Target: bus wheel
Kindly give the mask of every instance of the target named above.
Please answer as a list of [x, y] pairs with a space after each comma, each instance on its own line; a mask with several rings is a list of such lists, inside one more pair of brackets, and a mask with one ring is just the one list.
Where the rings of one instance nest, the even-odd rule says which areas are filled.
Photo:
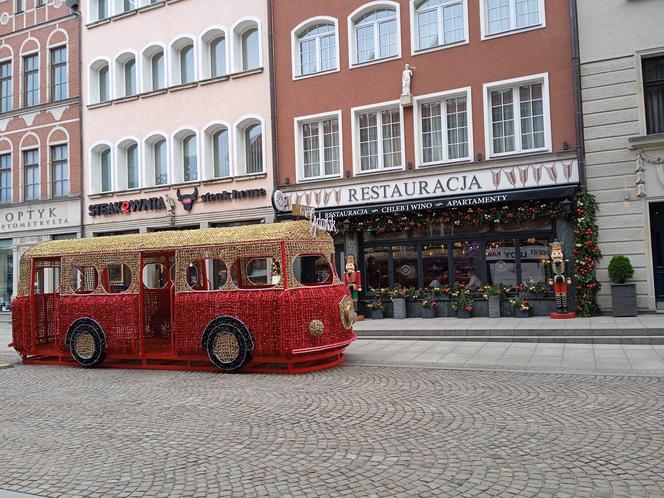
[[70, 351], [75, 360], [84, 366], [89, 367], [95, 366], [103, 360], [104, 356], [102, 351], [103, 347], [103, 340], [102, 335], [96, 327], [86, 323], [78, 324], [71, 334], [69, 341]]
[[229, 323], [225, 321], [217, 321], [212, 323], [205, 335], [205, 348], [209, 358], [212, 363], [219, 368], [225, 371], [230, 371], [238, 369], [245, 365], [251, 358], [251, 352], [253, 345], [248, 332], [240, 323]]

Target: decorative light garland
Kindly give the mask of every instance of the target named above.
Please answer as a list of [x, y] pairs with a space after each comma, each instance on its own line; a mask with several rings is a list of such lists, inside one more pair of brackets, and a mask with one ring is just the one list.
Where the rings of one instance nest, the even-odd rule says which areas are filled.
[[580, 192], [574, 197], [574, 224], [573, 231], [575, 239], [574, 257], [575, 261], [575, 288], [576, 292], [577, 316], [592, 316], [600, 313], [600, 309], [597, 303], [596, 296], [601, 287], [596, 274], [596, 265], [602, 255], [597, 243], [598, 227], [596, 223], [597, 201], [591, 194]]

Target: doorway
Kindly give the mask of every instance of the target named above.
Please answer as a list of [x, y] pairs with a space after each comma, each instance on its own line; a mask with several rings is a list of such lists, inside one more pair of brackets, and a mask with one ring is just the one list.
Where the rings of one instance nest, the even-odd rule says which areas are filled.
[[652, 247], [653, 261], [654, 281], [656, 304], [657, 309], [664, 309], [664, 203], [654, 203], [650, 205], [650, 220]]
[[173, 306], [175, 287], [175, 252], [161, 252], [155, 253], [143, 254], [141, 278], [142, 290], [143, 322], [143, 351], [153, 353], [169, 353], [171, 349], [171, 344], [173, 324]]

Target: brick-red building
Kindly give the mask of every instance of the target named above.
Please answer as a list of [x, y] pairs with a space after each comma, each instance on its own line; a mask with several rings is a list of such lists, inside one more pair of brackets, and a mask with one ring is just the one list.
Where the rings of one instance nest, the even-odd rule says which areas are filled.
[[352, 253], [358, 260], [365, 289], [401, 285], [423, 287], [436, 283], [501, 283], [507, 285], [542, 281], [550, 242], [557, 238], [564, 241], [569, 255], [573, 244], [568, 220], [544, 218], [518, 225], [491, 221], [473, 224], [443, 217], [445, 207], [513, 209], [517, 200], [548, 199], [561, 202], [572, 194], [579, 182], [572, 68], [571, 26], [568, 3], [549, 0], [417, 0], [379, 1], [274, 0], [273, 17], [278, 158], [278, 186], [288, 202], [315, 206], [318, 211], [345, 221], [345, 235], [337, 236], [337, 261]]
[[64, 0], [15, 0], [0, 3], [0, 312], [5, 311], [16, 285], [20, 255], [30, 246], [37, 242], [54, 238], [78, 237], [81, 224], [79, 64], [79, 19]]

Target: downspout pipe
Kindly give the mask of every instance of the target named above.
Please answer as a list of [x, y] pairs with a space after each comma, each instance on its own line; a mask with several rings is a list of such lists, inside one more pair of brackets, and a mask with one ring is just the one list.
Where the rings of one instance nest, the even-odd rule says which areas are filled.
[[582, 92], [581, 88], [580, 55], [579, 27], [578, 18], [577, 0], [569, 0], [569, 8], [571, 28], [572, 60], [572, 70], [575, 118], [576, 140], [576, 152], [579, 170], [580, 189], [585, 192], [587, 188], [585, 152], [584, 122], [583, 115]]
[[[273, 191], [277, 188], [278, 182], [278, 145], [277, 118], [276, 89], [276, 75], [274, 51], [274, 34], [273, 30], [274, 16], [274, 0], [267, 0], [268, 16], [268, 33], [269, 55], [269, 73], [270, 95], [271, 117], [270, 121], [271, 125], [272, 149]], [[275, 222], [276, 220], [276, 211], [275, 213]]]
[[78, 110], [79, 114], [78, 118], [79, 132], [79, 195], [80, 225], [79, 230], [81, 239], [85, 236], [84, 231], [84, 200], [85, 190], [84, 186], [83, 141], [83, 127], [82, 80], [83, 76], [82, 67], [82, 22], [81, 13], [78, 7], [70, 6], [70, 10], [75, 16], [78, 22], [78, 45], [77, 56], [78, 86], [77, 92], [78, 96]]

